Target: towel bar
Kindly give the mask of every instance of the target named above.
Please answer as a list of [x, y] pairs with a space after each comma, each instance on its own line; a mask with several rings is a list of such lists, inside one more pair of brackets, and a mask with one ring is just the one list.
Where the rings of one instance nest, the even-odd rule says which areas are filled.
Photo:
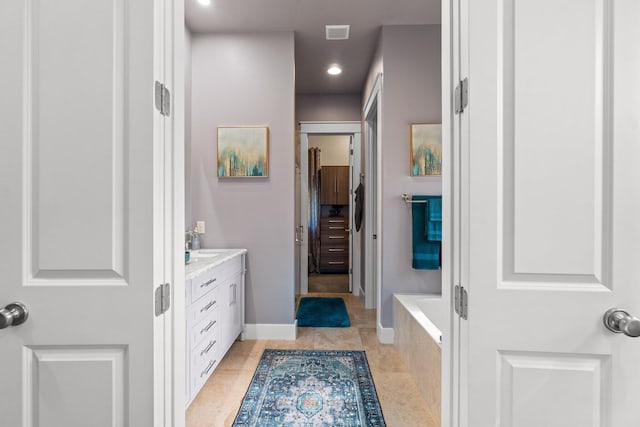
[[426, 200], [415, 200], [415, 201], [410, 198], [412, 197], [406, 194], [402, 194], [401, 196], [403, 200], [407, 203], [426, 203]]

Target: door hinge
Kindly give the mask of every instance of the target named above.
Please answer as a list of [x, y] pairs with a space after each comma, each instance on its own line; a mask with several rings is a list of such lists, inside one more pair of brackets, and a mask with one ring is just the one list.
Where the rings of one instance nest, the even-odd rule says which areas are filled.
[[350, 155], [353, 155], [354, 153], [353, 149], [350, 149]]
[[165, 86], [165, 85], [157, 81], [155, 83], [155, 107], [162, 115], [166, 116], [170, 116], [171, 95], [169, 90]]
[[454, 97], [455, 111], [456, 114], [461, 114], [465, 110], [468, 105], [468, 78], [466, 78], [459, 82], [455, 89]]
[[158, 316], [166, 312], [170, 307], [170, 302], [171, 298], [170, 293], [170, 283], [166, 283], [160, 285], [155, 291], [155, 316]]
[[456, 285], [454, 289], [454, 307], [455, 311], [461, 318], [466, 320], [468, 317], [468, 294], [465, 288], [460, 285]]

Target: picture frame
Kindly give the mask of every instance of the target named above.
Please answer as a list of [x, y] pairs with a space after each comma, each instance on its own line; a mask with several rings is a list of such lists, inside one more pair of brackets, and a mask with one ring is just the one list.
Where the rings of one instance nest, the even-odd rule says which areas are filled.
[[410, 151], [410, 176], [423, 176], [440, 177], [442, 173], [442, 127], [440, 123], [435, 124], [411, 124]]
[[269, 176], [269, 128], [265, 126], [217, 126], [217, 177], [222, 178], [265, 178]]

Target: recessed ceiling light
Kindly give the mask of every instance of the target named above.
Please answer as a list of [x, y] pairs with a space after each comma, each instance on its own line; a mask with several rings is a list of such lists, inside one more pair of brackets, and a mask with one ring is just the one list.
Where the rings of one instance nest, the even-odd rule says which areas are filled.
[[332, 65], [327, 71], [328, 74], [333, 75], [337, 75], [341, 73], [342, 71], [342, 69], [337, 65]]
[[198, 0], [198, 3], [203, 6], [210, 6], [211, 4], [211, 0]]

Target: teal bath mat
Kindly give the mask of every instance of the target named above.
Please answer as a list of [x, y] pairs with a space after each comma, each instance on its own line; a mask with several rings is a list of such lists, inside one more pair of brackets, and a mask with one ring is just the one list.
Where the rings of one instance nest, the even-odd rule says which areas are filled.
[[366, 357], [364, 351], [302, 350], [279, 350], [265, 349], [234, 422], [233, 427], [369, 427], [385, 427], [385, 423]]
[[304, 297], [300, 299], [296, 318], [298, 321], [297, 326], [302, 327], [350, 327], [350, 321], [343, 298], [333, 297]]

